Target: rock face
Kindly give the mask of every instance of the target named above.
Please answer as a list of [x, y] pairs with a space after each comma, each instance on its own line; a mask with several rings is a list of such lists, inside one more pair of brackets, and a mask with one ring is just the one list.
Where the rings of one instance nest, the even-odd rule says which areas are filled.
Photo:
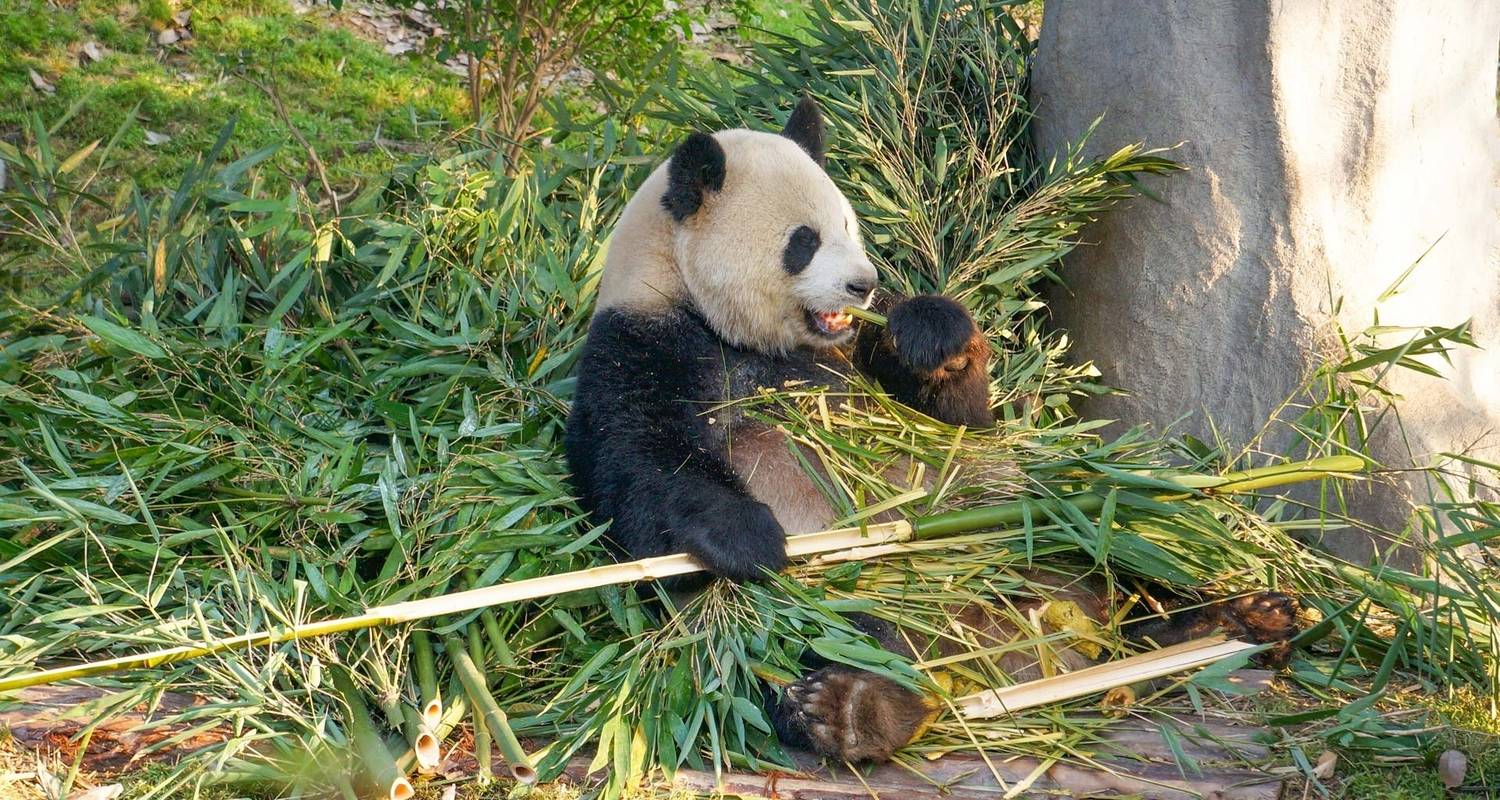
[[[1390, 466], [1429, 463], [1436, 453], [1462, 451], [1500, 462], [1500, 126], [1496, 112], [1496, 59], [1500, 36], [1500, 4], [1489, 0], [1151, 0], [1047, 0], [1033, 80], [1040, 150], [1057, 154], [1104, 114], [1086, 152], [1097, 155], [1134, 141], [1181, 146], [1171, 155], [1189, 169], [1151, 185], [1164, 203], [1140, 197], [1092, 227], [1063, 268], [1068, 287], [1053, 298], [1057, 322], [1075, 338], [1074, 354], [1096, 362], [1107, 381], [1131, 394], [1097, 399], [1088, 414], [1164, 426], [1190, 413], [1180, 426], [1202, 437], [1214, 428], [1232, 443], [1244, 444], [1328, 353], [1335, 317], [1351, 333], [1367, 328], [1377, 312], [1381, 325], [1454, 325], [1471, 318], [1480, 349], [1456, 352], [1451, 365], [1434, 359], [1446, 382], [1404, 372], [1393, 379], [1404, 437], [1389, 418], [1374, 440], [1378, 457]], [[1398, 532], [1420, 486], [1355, 498], [1357, 515]], [[1329, 542], [1335, 551], [1361, 559], [1371, 554], [1368, 535]], [[1381, 300], [1381, 293], [1420, 258], [1399, 295]], [[1410, 334], [1394, 333], [1382, 340], [1394, 345]]]

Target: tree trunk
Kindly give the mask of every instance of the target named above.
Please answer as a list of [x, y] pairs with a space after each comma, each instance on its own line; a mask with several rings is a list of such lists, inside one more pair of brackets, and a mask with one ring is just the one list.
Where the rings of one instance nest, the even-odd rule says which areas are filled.
[[[1095, 361], [1107, 382], [1131, 393], [1092, 401], [1087, 414], [1164, 427], [1188, 413], [1182, 429], [1201, 437], [1219, 434], [1242, 445], [1332, 350], [1331, 321], [1354, 333], [1369, 327], [1377, 311], [1381, 325], [1455, 325], [1471, 318], [1480, 349], [1454, 353], [1453, 363], [1423, 358], [1445, 375], [1445, 382], [1402, 371], [1389, 382], [1405, 398], [1374, 438], [1375, 456], [1390, 467], [1422, 465], [1449, 451], [1500, 462], [1500, 128], [1496, 116], [1496, 58], [1500, 35], [1500, 4], [1487, 0], [1335, 0], [1325, 3], [1257, 0], [1047, 0], [1033, 80], [1040, 150], [1057, 155], [1101, 114], [1105, 115], [1086, 151], [1100, 154], [1134, 141], [1181, 146], [1173, 155], [1189, 169], [1152, 185], [1164, 203], [1140, 197], [1087, 230], [1088, 245], [1069, 255], [1054, 305], [1056, 321], [1073, 335], [1075, 356]], [[1413, 502], [1425, 502], [1430, 488], [1409, 480], [1355, 498], [1355, 515], [1399, 532]], [[1362, 560], [1372, 555], [1372, 537], [1356, 533], [1327, 541], [1335, 552]], [[1421, 262], [1394, 298], [1380, 294], [1420, 257]], [[1490, 485], [1494, 474], [1455, 462]]]

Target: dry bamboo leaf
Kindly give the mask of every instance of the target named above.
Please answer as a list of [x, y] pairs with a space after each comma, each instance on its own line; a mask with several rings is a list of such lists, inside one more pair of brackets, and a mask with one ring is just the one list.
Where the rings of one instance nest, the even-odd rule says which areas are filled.
[[30, 80], [34, 88], [40, 92], [47, 95], [51, 95], [55, 93], [55, 87], [41, 76], [37, 71], [33, 69], [28, 70]]

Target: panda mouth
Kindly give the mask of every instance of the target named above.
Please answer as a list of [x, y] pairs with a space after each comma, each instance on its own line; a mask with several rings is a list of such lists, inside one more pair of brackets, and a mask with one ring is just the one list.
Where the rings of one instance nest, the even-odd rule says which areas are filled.
[[814, 332], [829, 338], [837, 338], [842, 336], [850, 330], [854, 317], [842, 311], [832, 311], [816, 312], [809, 309], [803, 309], [809, 326]]

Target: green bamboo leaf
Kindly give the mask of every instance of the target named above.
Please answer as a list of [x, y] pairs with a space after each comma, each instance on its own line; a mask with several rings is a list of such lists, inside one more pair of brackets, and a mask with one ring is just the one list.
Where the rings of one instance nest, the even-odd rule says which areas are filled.
[[142, 334], [101, 318], [89, 315], [79, 316], [79, 321], [95, 334], [106, 341], [133, 353], [152, 359], [163, 359], [168, 355], [161, 347]]

